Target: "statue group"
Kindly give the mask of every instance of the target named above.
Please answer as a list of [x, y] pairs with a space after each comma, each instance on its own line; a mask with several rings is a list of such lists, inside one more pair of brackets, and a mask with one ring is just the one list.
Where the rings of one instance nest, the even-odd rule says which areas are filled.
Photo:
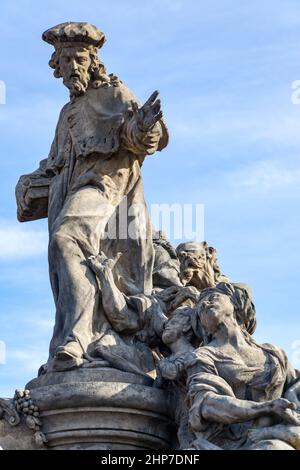
[[[94, 377], [86, 382], [86, 394], [106, 371], [110, 371], [110, 383], [123, 381], [143, 384], [150, 393], [171, 397], [169, 415], [176, 436], [167, 445], [175, 449], [215, 450], [300, 449], [300, 373], [292, 367], [283, 351], [272, 344], [258, 344], [253, 336], [256, 326], [256, 314], [250, 288], [245, 284], [234, 282], [222, 273], [218, 264], [216, 249], [203, 242], [184, 242], [174, 249], [162, 232], [153, 230], [143, 195], [141, 168], [144, 159], [168, 146], [168, 131], [164, 122], [158, 92], [154, 92], [144, 105], [140, 104], [126, 85], [113, 74], [107, 74], [105, 67], [98, 57], [98, 52], [105, 40], [104, 34], [91, 24], [68, 22], [49, 29], [43, 35], [43, 39], [55, 48], [49, 64], [70, 92], [70, 100], [61, 111], [49, 156], [41, 162], [37, 170], [20, 178], [16, 190], [19, 221], [23, 222], [48, 217], [49, 231], [49, 271], [56, 311], [55, 324], [47, 363], [41, 366], [38, 376], [24, 392], [18, 391], [14, 403], [1, 401], [3, 415], [23, 415], [27, 397], [44, 388], [63, 384], [70, 375], [74, 390], [80, 390], [83, 374]], [[47, 446], [47, 439], [42, 432], [43, 403], [35, 409], [32, 401], [32, 418], [36, 417], [34, 429], [42, 444]], [[143, 403], [138, 403], [135, 407], [142, 409]], [[77, 444], [84, 447], [77, 435]]]

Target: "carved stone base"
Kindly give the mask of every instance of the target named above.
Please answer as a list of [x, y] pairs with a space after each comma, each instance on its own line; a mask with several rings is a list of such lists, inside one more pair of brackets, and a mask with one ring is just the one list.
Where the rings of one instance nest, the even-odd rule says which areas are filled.
[[166, 392], [152, 387], [151, 379], [107, 368], [101, 369], [80, 369], [75, 371], [50, 373], [30, 382], [26, 387], [30, 392], [31, 401], [39, 408], [39, 418], [42, 424], [41, 429], [47, 440], [45, 446], [49, 449], [82, 449], [115, 450], [162, 449], [172, 448], [174, 444], [174, 428], [171, 416], [173, 407], [172, 397]]

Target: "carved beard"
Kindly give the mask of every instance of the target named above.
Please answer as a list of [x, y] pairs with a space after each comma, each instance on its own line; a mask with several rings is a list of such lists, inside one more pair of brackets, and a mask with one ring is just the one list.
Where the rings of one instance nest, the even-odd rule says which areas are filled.
[[89, 84], [89, 80], [85, 79], [81, 76], [79, 77], [71, 77], [65, 82], [64, 80], [64, 84], [69, 88], [71, 98], [74, 97], [79, 96], [85, 93], [87, 90]]
[[214, 286], [215, 284], [214, 273], [213, 269], [208, 260], [199, 259], [193, 256], [187, 256], [182, 262], [180, 268], [180, 280], [184, 286], [190, 285], [195, 287], [201, 290], [205, 288]]

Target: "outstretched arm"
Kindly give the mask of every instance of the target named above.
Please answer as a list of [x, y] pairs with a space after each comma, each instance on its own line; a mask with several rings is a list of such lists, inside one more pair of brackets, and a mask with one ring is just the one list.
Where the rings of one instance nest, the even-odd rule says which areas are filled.
[[196, 399], [190, 410], [189, 421], [192, 431], [201, 431], [201, 418], [207, 421], [225, 424], [230, 424], [244, 422], [264, 416], [274, 416], [292, 424], [300, 425], [300, 416], [295, 411], [295, 405], [284, 398], [260, 403], [246, 400], [240, 400], [233, 397], [215, 394], [209, 392], [199, 406]]
[[143, 156], [155, 153], [158, 149], [159, 143], [162, 136], [162, 130], [161, 125], [159, 122], [162, 118], [161, 103], [159, 99], [157, 99], [159, 93], [156, 90], [149, 98], [142, 107], [139, 108], [136, 102], [132, 102], [132, 115], [125, 122], [122, 129], [122, 139], [124, 147], [126, 148], [135, 154]]
[[120, 252], [115, 259], [107, 259], [105, 255], [102, 253], [99, 255], [88, 258], [87, 263], [97, 276], [101, 287], [102, 301], [104, 309], [109, 321], [116, 332], [135, 332], [140, 329], [139, 318], [136, 312], [129, 307], [126, 301], [126, 297], [118, 288], [115, 283], [113, 273], [113, 269], [122, 254]]

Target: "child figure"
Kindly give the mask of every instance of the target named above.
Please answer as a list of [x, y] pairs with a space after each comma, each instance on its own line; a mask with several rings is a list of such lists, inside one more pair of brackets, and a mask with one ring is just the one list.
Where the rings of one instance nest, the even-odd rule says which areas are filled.
[[162, 335], [162, 339], [165, 345], [170, 349], [171, 353], [168, 357], [160, 360], [157, 367], [158, 371], [158, 377], [156, 381], [156, 386], [162, 386], [166, 388], [172, 387], [176, 394], [176, 398], [175, 421], [178, 429], [177, 436], [180, 449], [203, 449], [215, 447], [209, 443], [204, 439], [197, 439], [197, 435], [189, 430], [188, 420], [189, 416], [189, 411], [186, 400], [187, 394], [187, 379], [190, 368], [195, 361], [195, 344], [196, 338], [192, 329], [191, 319], [194, 312], [192, 308], [186, 307], [180, 307], [174, 311], [166, 323]]

